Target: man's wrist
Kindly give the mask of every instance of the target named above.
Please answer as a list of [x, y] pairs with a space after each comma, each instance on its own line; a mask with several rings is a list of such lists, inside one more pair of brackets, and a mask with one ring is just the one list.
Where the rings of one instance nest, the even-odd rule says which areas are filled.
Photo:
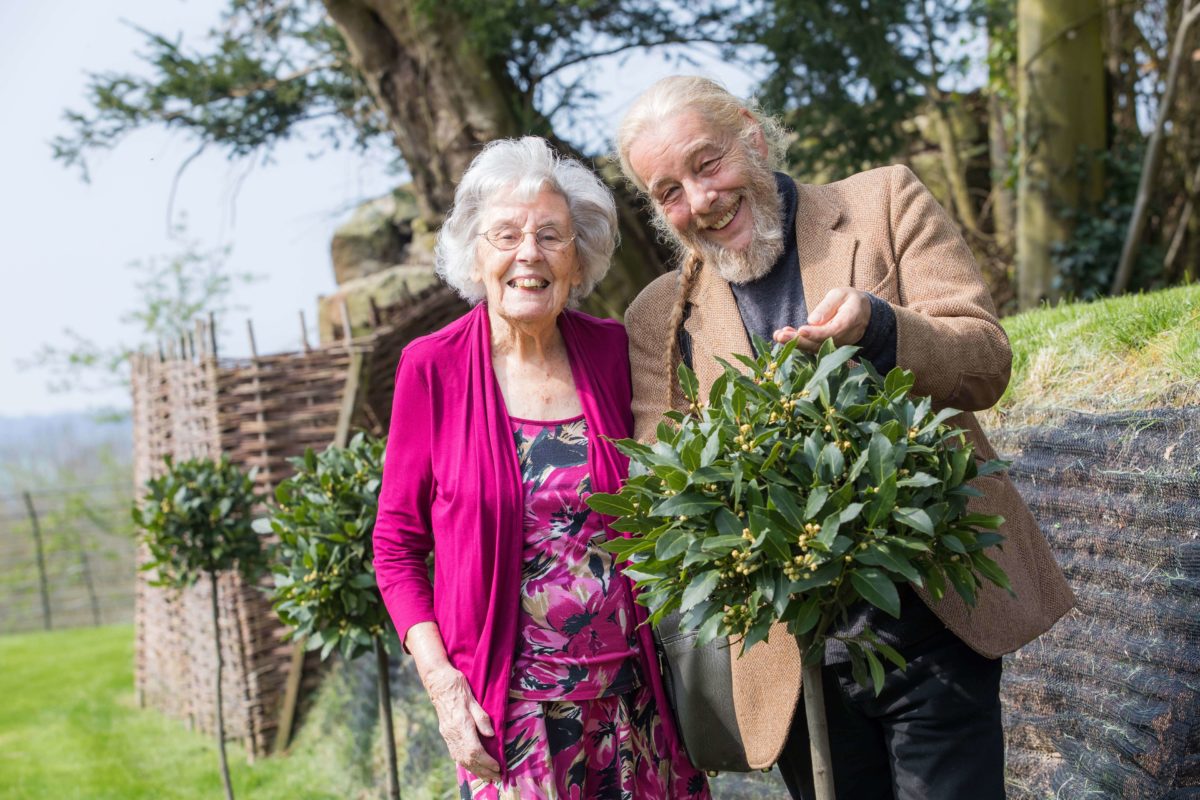
[[863, 292], [870, 303], [871, 313], [867, 328], [858, 343], [862, 358], [871, 362], [878, 372], [886, 375], [896, 364], [896, 315], [890, 304], [882, 299], [868, 292]]

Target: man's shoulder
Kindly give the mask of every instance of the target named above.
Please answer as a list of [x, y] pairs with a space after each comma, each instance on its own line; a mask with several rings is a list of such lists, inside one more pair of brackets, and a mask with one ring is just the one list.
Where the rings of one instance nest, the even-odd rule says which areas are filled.
[[625, 324], [632, 330], [633, 326], [656, 320], [664, 323], [669, 316], [672, 307], [677, 298], [678, 282], [678, 270], [673, 270], [656, 278], [641, 291], [630, 304], [625, 313]]
[[893, 225], [897, 211], [910, 205], [914, 199], [928, 193], [920, 179], [906, 165], [893, 165], [864, 171], [825, 185], [797, 184], [801, 207], [807, 209], [813, 218], [824, 224], [836, 225], [839, 230], [862, 236], [873, 236], [879, 233], [880, 227]]
[[825, 184], [797, 184], [798, 189], [803, 193], [822, 197], [828, 200], [852, 201], [858, 199], [868, 199], [892, 191], [897, 187], [920, 181], [908, 166], [899, 164], [870, 169], [852, 175], [840, 180]]

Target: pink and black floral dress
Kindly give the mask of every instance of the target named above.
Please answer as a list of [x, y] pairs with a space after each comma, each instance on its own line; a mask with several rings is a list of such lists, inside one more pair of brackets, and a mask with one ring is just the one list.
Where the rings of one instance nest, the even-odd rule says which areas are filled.
[[487, 782], [458, 767], [460, 797], [467, 800], [706, 800], [710, 797], [705, 777], [681, 757], [679, 764], [658, 755], [667, 753], [659, 711], [638, 664], [639, 650], [630, 585], [603, 544], [606, 534], [600, 519], [583, 503], [590, 490], [587, 460], [587, 429], [583, 416], [561, 421], [512, 420], [525, 494], [524, 540], [519, 631], [506, 710], [504, 753], [509, 773], [502, 785]]

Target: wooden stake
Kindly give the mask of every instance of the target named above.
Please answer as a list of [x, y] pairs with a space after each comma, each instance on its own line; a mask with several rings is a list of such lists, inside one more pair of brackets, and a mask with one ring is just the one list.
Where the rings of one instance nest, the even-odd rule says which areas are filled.
[[382, 637], [376, 636], [374, 640], [377, 666], [377, 691], [380, 714], [384, 725], [385, 750], [388, 767], [388, 776], [387, 795], [390, 800], [400, 800], [400, 796], [393, 719], [391, 706], [389, 662], [383, 643]]
[[343, 338], [344, 344], [349, 345], [352, 337], [351, 330], [351, 325], [347, 302], [344, 294], [340, 300], [340, 305], [343, 327]]
[[211, 352], [212, 357], [214, 360], [218, 358], [218, 348], [215, 318], [215, 313], [210, 311], [208, 315], [208, 328]]
[[304, 312], [301, 308], [299, 311], [299, 316], [301, 339], [304, 352], [307, 353], [311, 352], [311, 348], [308, 339], [306, 321]]
[[89, 598], [94, 626], [99, 626], [101, 622], [101, 614], [93, 580], [86, 548], [84, 544], [82, 531], [76, 530], [76, 541], [81, 568]]
[[194, 347], [198, 349], [198, 354], [201, 359], [207, 358], [208, 354], [207, 347], [208, 338], [205, 333], [204, 321], [198, 317], [194, 322]]
[[807, 658], [812, 640], [810, 636], [800, 637], [802, 665], [802, 687], [809, 737], [815, 796], [816, 800], [836, 800], [823, 687], [823, 679], [820, 660]]
[[258, 354], [252, 320], [247, 318], [246, 323], [249, 341], [251, 354], [252, 359], [258, 359]]

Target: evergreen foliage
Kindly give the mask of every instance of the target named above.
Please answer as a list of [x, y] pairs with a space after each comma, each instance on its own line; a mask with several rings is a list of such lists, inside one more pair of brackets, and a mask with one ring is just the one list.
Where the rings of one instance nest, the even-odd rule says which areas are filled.
[[[853, 605], [863, 600], [898, 618], [900, 610], [896, 583], [911, 582], [940, 600], [948, 584], [972, 606], [983, 580], [1007, 588], [1007, 577], [985, 551], [1000, 542], [1001, 517], [968, 512], [967, 502], [980, 494], [968, 481], [1003, 468], [1002, 461], [979, 462], [962, 430], [945, 424], [957, 410], [932, 411], [930, 398], [912, 398], [913, 374], [896, 367], [884, 380], [866, 363], [850, 363], [857, 348], [826, 343], [817, 358], [795, 349], [795, 341], [773, 347], [759, 339], [757, 359], [742, 356], [748, 375], [729, 365], [713, 385], [707, 405], [700, 402], [695, 374], [681, 364], [680, 378], [691, 412], [669, 411], [653, 446], [626, 439], [615, 443], [631, 460], [631, 476], [619, 494], [593, 494], [587, 503], [596, 511], [619, 517], [612, 527], [635, 535], [610, 542], [611, 550], [632, 562], [626, 572], [641, 588], [638, 601], [652, 609], [652, 621], [678, 609], [681, 629], [698, 631], [698, 646], [721, 636], [741, 637], [745, 648], [765, 639], [775, 621], [787, 622], [789, 631], [811, 643], [808, 656], [818, 663], [831, 627]], [[845, 640], [856, 679], [881, 691], [883, 672], [879, 654], [903, 666], [900, 655], [869, 632]]]
[[244, 473], [224, 456], [215, 462], [209, 458], [175, 461], [168, 455], [165, 459], [167, 469], [161, 476], [148, 480], [141, 504], [134, 507], [133, 517], [151, 557], [141, 568], [157, 572], [152, 585], [182, 588], [193, 585], [201, 578], [234, 569], [250, 580], [266, 566], [266, 552], [252, 526], [253, 510], [259, 499], [254, 491], [253, 475]]
[[336, 649], [349, 660], [373, 649], [374, 639], [394, 630], [375, 582], [372, 540], [386, 441], [358, 432], [345, 448], [331, 447], [318, 454], [309, 448], [301, 458], [291, 459], [296, 472], [276, 488], [276, 506], [268, 525], [279, 537], [274, 566], [274, 606], [283, 621], [294, 629], [290, 635], [306, 640], [310, 649], [320, 648], [323, 659]]
[[52, 140], [54, 157], [79, 170], [86, 181], [88, 151], [113, 148], [129, 133], [153, 123], [188, 132], [203, 148], [215, 144], [234, 157], [269, 153], [277, 142], [290, 138], [300, 125], [320, 120], [319, 132], [335, 147], [349, 140], [362, 145], [386, 129], [386, 122], [375, 108], [360, 74], [351, 66], [343, 38], [315, 0], [231, 0], [219, 27], [212, 30], [205, 50], [188, 50], [179, 40], [144, 30], [146, 51], [139, 55], [152, 70], [149, 78], [135, 73], [91, 72], [87, 92], [87, 111], [68, 111], [64, 114], [72, 132]]

